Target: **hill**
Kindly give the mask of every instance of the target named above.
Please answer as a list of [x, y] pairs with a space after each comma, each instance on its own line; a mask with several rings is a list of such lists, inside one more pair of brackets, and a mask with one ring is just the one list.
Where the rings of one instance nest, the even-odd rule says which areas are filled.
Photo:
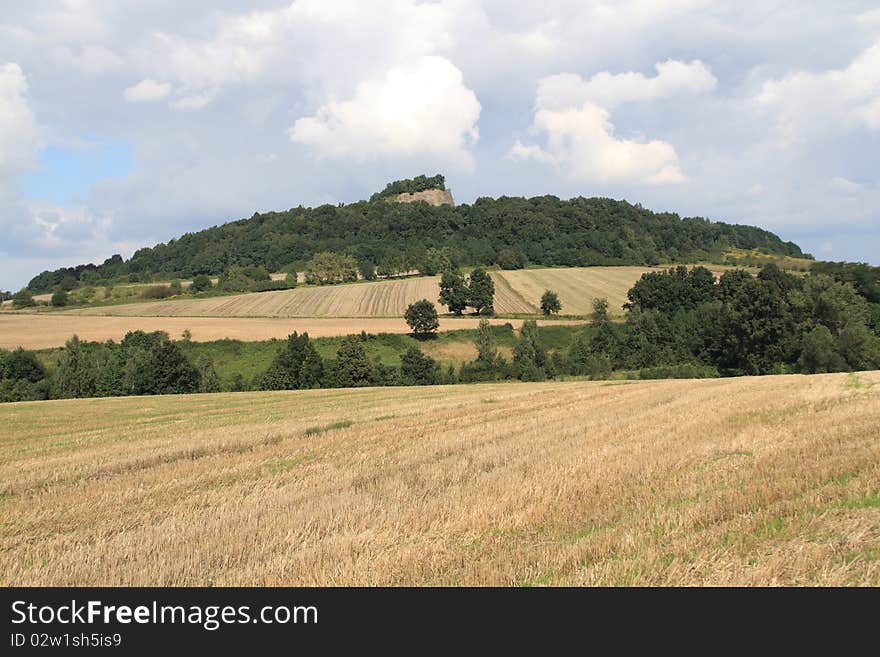
[[576, 198], [566, 201], [553, 196], [480, 198], [472, 204], [387, 203], [389, 196], [442, 188], [430, 177], [421, 182], [397, 181], [370, 201], [306, 208], [301, 206], [282, 212], [269, 212], [183, 236], [151, 248], [140, 249], [127, 261], [117, 254], [100, 265], [84, 265], [44, 272], [32, 279], [27, 287], [34, 293], [50, 293], [67, 278], [86, 285], [191, 277], [199, 274], [218, 275], [234, 265], [264, 267], [270, 271], [298, 270], [316, 253], [327, 251], [349, 254], [360, 262], [377, 266], [393, 261], [397, 271], [420, 269], [429, 249], [448, 249], [452, 259], [463, 265], [494, 265], [521, 267], [525, 263], [548, 266], [655, 265], [664, 262], [722, 261], [731, 249], [794, 257], [804, 256], [798, 246], [760, 228], [715, 222], [699, 217], [682, 218], [675, 213], [655, 213], [627, 202], [603, 198]]
[[719, 380], [618, 383], [582, 382], [228, 394], [23, 403], [0, 406], [0, 492], [4, 505], [4, 530], [0, 535], [0, 585], [880, 585], [880, 446], [876, 430], [880, 407], [880, 372], [853, 375], [781, 376]]

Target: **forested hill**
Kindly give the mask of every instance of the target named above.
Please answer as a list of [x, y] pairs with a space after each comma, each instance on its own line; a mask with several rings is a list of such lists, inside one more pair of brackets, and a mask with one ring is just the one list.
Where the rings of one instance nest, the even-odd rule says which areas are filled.
[[802, 257], [802, 249], [768, 231], [754, 227], [712, 222], [703, 218], [680, 218], [677, 214], [652, 212], [627, 202], [603, 198], [576, 198], [565, 201], [551, 195], [527, 199], [519, 197], [481, 198], [471, 205], [433, 207], [424, 203], [398, 204], [377, 201], [270, 212], [182, 236], [167, 243], [138, 250], [128, 262], [116, 255], [99, 265], [85, 265], [45, 272], [33, 278], [28, 287], [34, 293], [49, 292], [66, 277], [92, 285], [122, 280], [139, 281], [221, 273], [233, 265], [261, 265], [272, 271], [300, 266], [317, 252], [328, 251], [348, 254], [360, 261], [379, 265], [388, 258], [417, 268], [427, 249], [447, 247], [461, 265], [492, 265], [504, 260], [548, 266], [635, 265], [719, 259], [728, 248], [755, 249], [771, 254]]

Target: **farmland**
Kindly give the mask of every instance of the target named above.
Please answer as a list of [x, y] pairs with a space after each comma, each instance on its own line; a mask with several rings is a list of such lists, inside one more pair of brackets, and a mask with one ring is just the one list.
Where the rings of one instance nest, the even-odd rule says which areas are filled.
[[4, 507], [0, 551], [0, 585], [312, 585], [484, 585], [702, 585], [880, 585], [880, 372], [852, 374], [645, 382], [570, 382], [202, 395], [24, 403], [0, 405], [0, 492]]
[[[311, 337], [334, 337], [365, 331], [369, 333], [409, 333], [410, 329], [402, 318], [303, 318], [175, 317], [94, 317], [61, 313], [15, 314], [0, 314], [0, 348], [44, 349], [61, 346], [76, 333], [81, 340], [92, 341], [121, 340], [128, 331], [165, 331], [174, 339], [179, 339], [185, 330], [189, 330], [193, 341], [204, 342], [225, 339], [252, 341], [286, 338], [292, 331], [308, 332]], [[441, 318], [440, 331], [476, 328], [479, 321], [476, 317]], [[523, 320], [490, 319], [491, 324], [503, 324], [509, 322], [517, 328]], [[555, 320], [554, 325], [573, 325], [583, 322]]]

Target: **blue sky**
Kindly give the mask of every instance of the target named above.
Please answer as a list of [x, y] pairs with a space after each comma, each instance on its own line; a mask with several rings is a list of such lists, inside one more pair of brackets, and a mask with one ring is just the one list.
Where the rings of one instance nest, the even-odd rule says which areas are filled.
[[406, 0], [220, 0], [210, 5], [196, 0], [36, 0], [4, 8], [0, 26], [0, 289], [17, 289], [40, 270], [102, 259], [259, 211], [365, 198], [394, 178], [442, 171], [459, 203], [496, 195], [612, 196], [667, 211], [766, 227], [822, 258], [880, 262], [880, 11], [874, 2], [647, 0], [594, 1]]

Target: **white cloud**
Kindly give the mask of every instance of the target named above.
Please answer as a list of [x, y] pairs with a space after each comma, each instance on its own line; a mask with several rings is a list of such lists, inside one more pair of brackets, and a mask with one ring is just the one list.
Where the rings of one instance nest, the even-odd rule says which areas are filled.
[[559, 109], [580, 105], [588, 101], [610, 110], [626, 102], [643, 102], [684, 95], [697, 95], [709, 92], [715, 88], [717, 80], [707, 65], [698, 60], [687, 63], [670, 59], [656, 64], [657, 76], [647, 77], [638, 71], [615, 74], [604, 72], [597, 73], [587, 80], [576, 74], [564, 73], [543, 78], [539, 83], [537, 95], [537, 106], [548, 109]]
[[586, 101], [581, 107], [558, 110], [541, 109], [536, 112], [532, 129], [534, 133], [546, 133], [547, 144], [546, 149], [517, 142], [510, 153], [513, 158], [528, 158], [554, 165], [564, 177], [574, 180], [613, 183], [623, 182], [653, 184], [679, 183], [685, 180], [674, 147], [663, 141], [642, 142], [615, 137], [608, 110]]
[[0, 66], [0, 185], [9, 184], [11, 180], [34, 165], [34, 158], [37, 142], [37, 132], [35, 118], [28, 101], [28, 85], [26, 77], [18, 64], [8, 63]]
[[204, 92], [183, 96], [173, 101], [169, 105], [174, 109], [185, 111], [197, 111], [202, 109], [212, 102], [216, 96], [216, 92], [212, 91], [204, 91]]
[[172, 84], [159, 82], [152, 79], [144, 79], [138, 83], [125, 89], [122, 95], [126, 101], [131, 103], [154, 102], [161, 101], [168, 97], [172, 90]]
[[478, 139], [477, 121], [482, 108], [474, 92], [465, 86], [461, 71], [445, 58], [428, 55], [406, 65], [392, 68], [380, 77], [362, 82], [349, 100], [327, 102], [320, 106], [314, 115], [298, 119], [289, 131], [291, 140], [312, 147], [318, 155], [326, 157], [351, 157], [361, 160], [385, 157], [404, 157], [423, 154], [443, 156], [470, 168], [474, 162], [467, 148]]
[[844, 68], [817, 72], [797, 71], [778, 79], [766, 80], [752, 101], [760, 111], [771, 113], [778, 132], [788, 141], [799, 141], [822, 135], [839, 133], [861, 128], [880, 130], [880, 41], [861, 53]]
[[686, 178], [681, 169], [675, 148], [670, 143], [660, 140], [637, 140], [616, 137], [609, 110], [625, 103], [655, 101], [666, 98], [704, 94], [713, 90], [718, 82], [708, 67], [697, 59], [689, 63], [673, 60], [667, 60], [654, 65], [658, 75], [649, 78], [640, 73], [631, 72], [616, 74], [601, 72], [586, 80], [576, 74], [566, 73], [549, 76], [539, 80], [536, 96], [536, 109], [530, 131], [534, 135], [545, 135], [547, 146], [529, 145], [517, 140], [508, 154], [512, 159], [532, 160], [551, 165], [564, 177], [571, 180], [609, 183], [664, 184], [685, 182]]

